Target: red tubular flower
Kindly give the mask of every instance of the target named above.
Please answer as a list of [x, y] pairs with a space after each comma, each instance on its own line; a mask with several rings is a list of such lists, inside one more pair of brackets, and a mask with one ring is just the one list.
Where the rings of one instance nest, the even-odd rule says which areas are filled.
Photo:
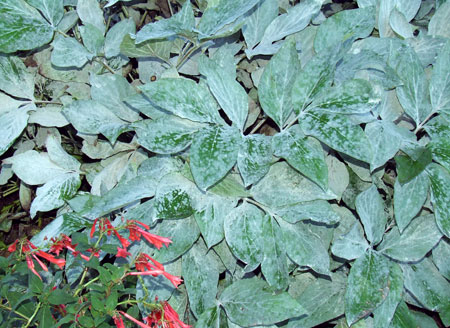
[[34, 253], [32, 255], [33, 257], [38, 263], [42, 268], [44, 271], [48, 271], [48, 269], [46, 265], [41, 261], [40, 260]]
[[36, 252], [36, 254], [50, 262], [56, 264], [61, 270], [65, 265], [65, 260], [63, 259], [58, 259], [53, 256], [40, 250]]
[[117, 328], [125, 328], [125, 327], [122, 317], [119, 315], [114, 315], [113, 318], [115, 324]]
[[31, 272], [32, 272], [36, 275], [42, 280], [41, 276], [40, 276], [34, 268], [34, 263], [30, 256], [27, 255], [26, 258], [27, 265]]
[[147, 241], [155, 246], [159, 250], [163, 245], [164, 244], [167, 248], [172, 241], [168, 238], [159, 236], [145, 231], [141, 228], [137, 227], [137, 229]]
[[121, 248], [117, 247], [117, 252], [116, 257], [122, 257], [126, 258], [126, 257], [131, 255], [131, 253], [127, 252], [125, 248]]
[[19, 239], [16, 239], [13, 244], [12, 244], [8, 247], [8, 251], [11, 253], [12, 253], [16, 251], [16, 246], [19, 241]]
[[166, 300], [165, 302], [163, 302], [164, 315], [164, 319], [175, 324], [173, 327], [180, 328], [190, 328], [191, 326], [186, 324], [179, 319], [179, 315], [178, 314], [170, 305]]
[[93, 224], [91, 228], [90, 234], [90, 238], [93, 238], [95, 231], [96, 226], [98, 219], [99, 218], [96, 218], [93, 223]]
[[120, 315], [121, 314], [128, 319], [133, 322], [140, 327], [145, 328], [152, 328], [152, 327], [138, 320], [133, 317], [122, 311], [119, 311]]

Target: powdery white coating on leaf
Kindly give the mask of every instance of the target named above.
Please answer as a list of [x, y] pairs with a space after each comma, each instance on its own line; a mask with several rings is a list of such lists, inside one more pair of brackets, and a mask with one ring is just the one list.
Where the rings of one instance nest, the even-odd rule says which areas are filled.
[[369, 246], [369, 245], [364, 237], [364, 230], [359, 222], [355, 222], [352, 228], [346, 233], [340, 236], [334, 241], [331, 249], [333, 254], [337, 256], [348, 260], [352, 260], [358, 258], [365, 253]]
[[345, 312], [347, 323], [350, 325], [369, 314], [385, 300], [389, 292], [389, 281], [390, 263], [384, 256], [372, 251], [368, 251], [354, 262], [351, 268], [347, 283], [347, 288], [345, 298]]
[[100, 30], [104, 35], [106, 27], [104, 22], [103, 13], [102, 9], [101, 9], [97, 0], [78, 0], [76, 9], [77, 13], [81, 20], [84, 24], [88, 23], [91, 24]]
[[446, 236], [450, 238], [450, 175], [448, 171], [444, 168], [436, 164], [432, 163], [426, 168], [431, 184], [431, 199], [433, 204], [434, 214], [438, 226], [442, 233]]
[[20, 136], [22, 132], [27, 125], [28, 120], [29, 116], [26, 110], [22, 108], [9, 111], [4, 113], [0, 113], [0, 127], [1, 125], [0, 134], [0, 155], [4, 154], [14, 142], [16, 138]]
[[249, 16], [245, 19], [245, 23], [242, 28], [242, 32], [248, 49], [252, 49], [256, 44], [260, 42], [268, 25], [277, 17], [278, 13], [278, 2], [273, 0], [263, 0], [249, 12]]
[[307, 225], [302, 222], [295, 224], [288, 223], [283, 220], [279, 220], [279, 222], [282, 232], [284, 246], [289, 257], [292, 261], [301, 266], [306, 266], [318, 273], [326, 275], [330, 275], [330, 259], [327, 250], [322, 242], [320, 237], [308, 229]]
[[190, 153], [190, 165], [193, 177], [198, 186], [203, 190], [205, 190], [223, 178], [236, 162], [241, 140], [240, 134], [237, 129], [228, 127], [213, 126], [202, 130], [197, 134], [192, 143]]
[[394, 187], [394, 211], [396, 223], [401, 233], [407, 227], [409, 223], [419, 212], [427, 198], [430, 185], [430, 181], [426, 173], [422, 172], [410, 181], [401, 185], [397, 178]]
[[291, 97], [292, 86], [300, 69], [300, 65], [294, 41], [286, 41], [280, 50], [272, 58], [264, 70], [258, 86], [258, 94], [259, 100], [264, 111], [281, 129], [292, 112], [293, 108]]
[[0, 55], [0, 89], [9, 94], [16, 97], [29, 99], [34, 100], [34, 83], [35, 85], [34, 75], [29, 72], [26, 67], [22, 61], [19, 57], [12, 56]]
[[180, 117], [199, 122], [212, 123], [219, 123], [222, 121], [219, 115], [217, 106], [215, 101], [208, 89], [204, 86], [196, 83], [192, 80], [181, 78], [168, 78], [145, 84], [140, 88], [149, 98], [154, 104]]
[[77, 160], [66, 152], [58, 141], [55, 136], [51, 135], [46, 138], [46, 146], [50, 160], [57, 164], [59, 166], [69, 171], [78, 171], [81, 165]]
[[51, 0], [27, 0], [28, 3], [38, 9], [51, 24], [54, 28], [60, 22], [63, 17], [64, 13], [64, 9], [63, 2], [59, 1]]
[[272, 149], [270, 140], [271, 138], [261, 134], [254, 134], [252, 135], [248, 135], [244, 137], [238, 154], [237, 163], [238, 168], [246, 187], [257, 182], [263, 177], [264, 177], [269, 170], [272, 157]]
[[335, 224], [340, 221], [340, 217], [337, 213], [332, 210], [331, 205], [327, 201], [321, 200], [314, 200], [316, 201], [303, 202], [295, 204], [282, 207], [273, 208], [274, 211], [289, 223], [295, 223], [302, 220], [307, 220], [309, 219], [316, 222], [319, 222], [331, 225]]
[[442, 236], [442, 234], [435, 223], [434, 215], [427, 215], [425, 216], [421, 216], [413, 220], [400, 235], [399, 229], [395, 227], [385, 236], [383, 241], [378, 248], [380, 252], [395, 260], [406, 262], [414, 262], [419, 261], [438, 243]]
[[198, 317], [207, 309], [215, 305], [219, 276], [219, 261], [216, 257], [213, 252], [209, 252], [201, 238], [182, 258], [182, 274], [189, 298], [190, 307], [194, 314]]
[[60, 67], [76, 67], [80, 68], [86, 64], [90, 60], [95, 56], [90, 52], [80, 43], [74, 38], [69, 37], [67, 38], [58, 34], [52, 44], [54, 48], [51, 55], [51, 64]]
[[432, 107], [434, 112], [441, 111], [448, 113], [450, 113], [450, 41], [447, 41], [441, 50], [439, 54], [433, 67], [429, 88]]
[[109, 29], [106, 35], [104, 47], [105, 55], [108, 59], [112, 57], [117, 56], [121, 53], [121, 44], [124, 38], [130, 34], [130, 33], [134, 34], [136, 30], [136, 27], [134, 22], [131, 18], [122, 20], [114, 25], [113, 27]]
[[448, 260], [450, 257], [450, 244], [447, 240], [443, 238], [433, 250], [432, 252], [433, 256], [432, 259], [439, 271], [445, 278], [450, 280], [450, 264]]
[[374, 245], [379, 243], [383, 236], [387, 220], [387, 216], [384, 210], [384, 206], [383, 201], [375, 185], [372, 186], [358, 195], [355, 202], [356, 209], [363, 225], [368, 240]]
[[287, 264], [287, 258], [282, 239], [282, 232], [277, 222], [270, 216], [266, 215], [263, 222], [262, 231], [263, 236], [262, 240], [263, 258], [261, 264], [261, 270], [265, 278], [269, 285], [279, 290], [284, 290], [288, 285], [288, 280], [289, 274]]
[[302, 306], [286, 292], [276, 294], [271, 291], [270, 288], [264, 280], [254, 277], [254, 278], [238, 280], [234, 282], [223, 291], [219, 298], [219, 302], [224, 308], [229, 320], [241, 326], [247, 327], [251, 326], [262, 325], [266, 326], [275, 323], [294, 317], [299, 317], [307, 314]]
[[428, 27], [428, 34], [434, 36], [442, 36], [448, 38], [450, 37], [450, 27], [448, 18], [450, 14], [450, 4], [446, 1], [440, 5], [436, 12], [430, 20]]
[[30, 50], [41, 46], [51, 41], [53, 34], [53, 28], [40, 14], [36, 9], [32, 7], [23, 0], [15, 0], [13, 1], [5, 0], [0, 2], [0, 52], [11, 53], [20, 50]]
[[251, 193], [257, 201], [271, 207], [278, 207], [295, 204], [301, 202], [316, 200], [321, 199], [327, 200], [336, 198], [336, 196], [330, 191], [325, 192], [318, 186], [303, 176], [285, 162], [280, 162], [272, 165], [268, 173], [251, 189]]
[[224, 221], [224, 226], [225, 238], [231, 250], [236, 257], [245, 263], [253, 270], [260, 264], [263, 259], [262, 233], [264, 213], [254, 205], [244, 202], [242, 205], [236, 208], [230, 213], [226, 217]]
[[304, 175], [320, 186], [323, 190], [327, 190], [328, 186], [328, 169], [325, 162], [323, 149], [319, 142], [314, 139], [306, 137], [297, 123], [289, 129], [281, 132], [275, 135], [272, 140], [272, 147], [276, 156], [285, 158], [291, 166], [292, 166]]
[[301, 127], [305, 134], [315, 137], [332, 148], [362, 161], [370, 163], [372, 156], [372, 149], [369, 141], [360, 126], [353, 124], [347, 116], [329, 113], [307, 112], [299, 119]]

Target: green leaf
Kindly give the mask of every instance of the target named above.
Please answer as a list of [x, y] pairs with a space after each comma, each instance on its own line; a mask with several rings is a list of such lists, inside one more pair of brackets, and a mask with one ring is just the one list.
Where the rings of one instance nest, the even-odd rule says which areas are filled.
[[450, 41], [447, 41], [441, 50], [434, 64], [429, 86], [431, 102], [432, 106], [433, 112], [441, 111], [445, 112], [450, 113], [450, 45]]
[[418, 124], [424, 120], [431, 113], [431, 106], [429, 96], [428, 84], [423, 67], [417, 55], [412, 48], [407, 47], [396, 56], [391, 64], [395, 69], [403, 84], [396, 88], [398, 100], [408, 115]]
[[236, 80], [236, 67], [234, 63], [233, 53], [218, 50], [218, 52], [210, 59], [205, 56], [201, 56], [198, 62], [199, 72], [206, 77], [209, 88], [219, 104], [233, 124], [242, 131], [248, 115], [248, 97], [245, 90]]
[[449, 257], [450, 259], [450, 245], [448, 241], [444, 237], [432, 251], [433, 259], [433, 261], [441, 274], [447, 279], [450, 280], [450, 264], [448, 260]]
[[145, 148], [155, 153], [164, 154], [172, 154], [177, 153], [187, 148], [192, 141], [194, 134], [202, 126], [191, 121], [172, 116], [170, 117], [165, 117], [155, 120], [145, 120], [132, 124], [138, 136], [137, 142]]
[[298, 74], [292, 88], [292, 101], [295, 113], [298, 115], [307, 107], [308, 107], [315, 97], [317, 95], [330, 86], [333, 80], [334, 70], [334, 64], [332, 61], [332, 56], [331, 52], [324, 52], [318, 54], [311, 59], [306, 64]]
[[332, 210], [331, 205], [327, 201], [321, 200], [315, 200], [308, 202], [303, 202], [285, 206], [273, 208], [274, 211], [286, 221], [293, 224], [303, 220], [307, 220], [309, 219], [313, 221], [323, 223], [328, 225], [332, 225], [340, 221], [340, 217], [337, 213]]
[[298, 327], [307, 328], [313, 327], [337, 317], [344, 313], [344, 300], [346, 280], [342, 274], [332, 274], [331, 281], [326, 279], [319, 278], [313, 283], [306, 287], [306, 288], [296, 300], [306, 308], [304, 309], [308, 312], [308, 316], [297, 319], [295, 318], [290, 319], [287, 328], [294, 328]]
[[164, 220], [157, 225], [154, 233], [161, 236], [168, 237], [173, 241], [168, 248], [164, 247], [159, 250], [154, 257], [158, 261], [162, 263], [166, 263], [174, 260], [185, 253], [195, 242], [198, 238], [200, 234], [198, 227], [193, 217], [189, 217], [189, 218], [177, 220]]
[[224, 237], [224, 218], [232, 211], [236, 204], [236, 201], [231, 201], [225, 198], [216, 196], [209, 196], [203, 209], [194, 213], [194, 217], [201, 232], [207, 246], [209, 248], [219, 243]]
[[429, 22], [428, 29], [428, 34], [434, 36], [442, 36], [448, 38], [450, 37], [449, 28], [449, 22], [447, 18], [450, 13], [450, 3], [441, 1], [442, 4], [437, 9], [435, 13], [431, 18]]
[[218, 306], [214, 306], [204, 311], [198, 318], [197, 322], [195, 323], [196, 327], [197, 328], [222, 327], [220, 317], [221, 312], [220, 311], [220, 307]]
[[360, 126], [353, 124], [347, 116], [329, 113], [309, 112], [306, 113], [299, 119], [300, 125], [305, 134], [315, 137], [332, 148], [362, 161], [370, 163], [372, 158], [372, 148], [366, 136]]
[[319, 142], [312, 138], [307, 138], [302, 131], [299, 125], [296, 124], [287, 130], [285, 130], [275, 135], [272, 140], [272, 147], [275, 155], [286, 159], [289, 164], [305, 176], [310, 179], [318, 185], [324, 190], [327, 190], [328, 186], [328, 170], [325, 162], [323, 149]]
[[16, 97], [34, 100], [34, 86], [35, 82], [34, 75], [29, 72], [20, 58], [15, 56], [0, 55], [0, 89], [9, 94]]
[[390, 262], [389, 283], [389, 293], [387, 297], [383, 303], [373, 311], [374, 319], [374, 327], [388, 327], [394, 316], [399, 303], [402, 299], [403, 289], [403, 273], [400, 266], [394, 262]]
[[18, 50], [30, 50], [41, 46], [50, 42], [53, 36], [53, 29], [37, 10], [29, 5], [23, 0], [15, 1], [2, 1], [0, 4], [0, 52], [9, 53], [15, 52]]
[[68, 304], [75, 302], [76, 302], [77, 299], [68, 293], [60, 289], [54, 289], [50, 294], [48, 298], [48, 302], [53, 305]]
[[27, 125], [29, 116], [25, 108], [19, 108], [21, 109], [12, 110], [4, 113], [0, 113], [0, 126], [2, 127], [0, 131], [0, 156], [4, 154], [14, 142], [22, 133], [22, 132]]
[[53, 320], [52, 314], [50, 310], [50, 306], [46, 305], [39, 310], [37, 317], [39, 322], [39, 326], [37, 327], [42, 328], [51, 327], [54, 323], [54, 318]]
[[262, 234], [264, 213], [254, 205], [244, 202], [242, 205], [232, 210], [226, 217], [224, 221], [224, 226], [225, 238], [231, 250], [236, 257], [247, 264], [247, 272], [253, 271], [261, 262], [263, 258], [262, 240], [261, 238]]
[[34, 217], [38, 211], [49, 211], [62, 206], [66, 201], [74, 196], [81, 185], [81, 181], [78, 173], [70, 173], [66, 174], [58, 175], [37, 189], [36, 196], [31, 205], [30, 212], [31, 217]]
[[307, 225], [302, 222], [295, 224], [288, 223], [283, 220], [278, 220], [282, 231], [284, 247], [290, 259], [300, 266], [307, 266], [319, 274], [330, 275], [330, 261], [328, 252], [318, 235], [317, 235], [310, 230]]
[[95, 134], [102, 133], [112, 144], [123, 131], [127, 130], [126, 123], [110, 111], [107, 107], [96, 101], [92, 100], [80, 100], [72, 102], [70, 105], [63, 107], [63, 114], [67, 119], [79, 132], [91, 134]]
[[59, 67], [74, 67], [81, 68], [89, 61], [95, 56], [90, 52], [80, 43], [74, 38], [57, 35], [55, 39], [52, 44], [53, 50], [51, 56], [51, 61], [52, 65]]
[[243, 137], [237, 160], [237, 165], [245, 185], [248, 186], [257, 182], [266, 175], [269, 170], [272, 157], [271, 139], [263, 134], [254, 134], [252, 135], [248, 135]]
[[97, 0], [78, 0], [76, 8], [77, 13], [83, 24], [87, 24], [87, 23], [91, 24], [100, 30], [100, 31], [104, 35], [106, 27], [104, 21], [103, 14], [103, 10], [101, 9]]
[[234, 128], [217, 126], [211, 126], [200, 131], [195, 137], [192, 143], [190, 153], [190, 166], [192, 174], [197, 185], [203, 190], [205, 190], [217, 182], [226, 175], [236, 162], [241, 140], [238, 130]]
[[125, 38], [130, 38], [130, 33], [134, 35], [136, 28], [134, 21], [130, 17], [129, 19], [125, 19], [113, 25], [108, 31], [105, 38], [105, 42], [104, 47], [105, 57], [109, 59], [110, 58], [120, 55], [121, 51], [121, 46]]
[[38, 247], [43, 247], [48, 244], [48, 240], [52, 238], [56, 238], [60, 237], [60, 234], [72, 235], [72, 233], [85, 227], [92, 223], [91, 221], [80, 216], [74, 213], [64, 213], [54, 219], [30, 240]]
[[420, 211], [427, 198], [430, 185], [430, 181], [426, 173], [422, 172], [410, 181], [402, 185], [397, 179], [394, 185], [394, 211], [396, 223], [401, 233], [407, 227], [409, 223]]
[[364, 230], [359, 222], [355, 222], [352, 228], [346, 233], [341, 235], [334, 241], [331, 249], [333, 254], [337, 256], [348, 260], [352, 260], [358, 258], [364, 254], [369, 247], [369, 245], [364, 237]]
[[407, 305], [404, 301], [401, 301], [398, 305], [391, 323], [389, 327], [392, 328], [401, 328], [418, 327], [416, 320], [410, 311]]
[[400, 236], [399, 228], [395, 227], [385, 236], [383, 241], [378, 248], [378, 250], [392, 259], [404, 262], [414, 262], [419, 261], [438, 243], [442, 236], [435, 222], [433, 215], [425, 215], [414, 219], [406, 228]]
[[131, 38], [132, 37], [128, 34], [124, 36], [120, 45], [120, 53], [129, 57], [135, 58], [150, 57], [155, 57], [159, 58], [163, 60], [168, 60], [170, 56], [170, 51], [172, 47], [172, 42], [166, 41], [161, 41], [149, 40], [135, 45], [135, 40]]
[[355, 203], [357, 212], [363, 225], [368, 240], [375, 245], [379, 243], [382, 239], [387, 221], [387, 216], [384, 210], [384, 206], [383, 201], [375, 185], [373, 185], [358, 195]]
[[341, 11], [333, 15], [320, 25], [315, 38], [314, 45], [316, 53], [320, 53], [324, 51], [328, 48], [333, 47], [340, 43], [350, 39], [354, 40], [360, 38], [365, 38], [370, 34], [375, 26], [375, 13], [372, 7], [367, 7], [358, 9]]
[[273, 57], [265, 68], [258, 86], [258, 94], [259, 100], [264, 111], [269, 117], [273, 119], [280, 129], [282, 129], [293, 109], [291, 94], [292, 86], [300, 69], [300, 63], [294, 41], [287, 41]]
[[208, 5], [202, 16], [197, 28], [200, 33], [205, 37], [212, 36], [227, 24], [231, 24], [239, 17], [243, 15], [255, 6], [260, 0], [218, 0], [213, 2], [208, 3]]
[[136, 43], [139, 44], [145, 41], [159, 39], [171, 38], [172, 37], [177, 36], [177, 34], [183, 35], [187, 35], [191, 34], [191, 32], [195, 25], [194, 13], [190, 1], [187, 1], [183, 6], [180, 12], [179, 12], [168, 19], [162, 19], [156, 22], [147, 24], [137, 33], [136, 38]]
[[242, 28], [242, 33], [244, 37], [247, 47], [247, 49], [251, 49], [258, 43], [262, 40], [264, 33], [266, 29], [270, 24], [278, 15], [278, 5], [276, 1], [270, 0], [264, 0], [257, 5], [249, 12], [249, 16], [246, 18], [244, 26]]
[[440, 163], [442, 165], [448, 170], [450, 170], [450, 118], [443, 112], [429, 121], [424, 127], [426, 131], [432, 139], [427, 145], [427, 146], [431, 151], [433, 155], [433, 159]]
[[217, 106], [214, 99], [207, 88], [203, 85], [198, 84], [191, 80], [180, 78], [168, 78], [145, 84], [140, 88], [147, 97], [156, 105], [180, 117], [199, 122], [212, 123], [221, 123], [221, 119], [219, 115]]
[[370, 83], [368, 81], [360, 79], [353, 79], [343, 82], [342, 84], [323, 90], [322, 94], [311, 102], [311, 108], [315, 107], [321, 110], [332, 113], [349, 114], [363, 114], [372, 110], [381, 100], [375, 96]]
[[397, 166], [398, 181], [402, 184], [406, 183], [410, 181], [415, 177], [421, 173], [432, 161], [432, 155], [430, 149], [423, 149], [423, 151], [421, 150], [416, 160], [408, 156], [401, 155], [395, 156], [394, 160], [395, 159]]
[[450, 237], [450, 175], [448, 171], [442, 167], [438, 165], [433, 163], [428, 166], [426, 170], [430, 179], [431, 185], [431, 200], [433, 204], [434, 214], [438, 226], [441, 231], [445, 236]]
[[166, 193], [165, 190], [161, 192], [158, 189], [155, 198], [155, 208], [157, 217], [163, 219], [178, 219], [185, 218], [192, 215], [194, 210], [191, 205], [191, 201], [189, 195], [181, 189], [174, 189]]
[[266, 214], [262, 227], [262, 235], [265, 237], [261, 239], [263, 255], [261, 263], [261, 270], [265, 278], [269, 285], [279, 290], [285, 290], [288, 285], [288, 277], [287, 258], [285, 250], [283, 249], [282, 236], [282, 232], [277, 222], [270, 216]]
[[220, 296], [219, 301], [224, 308], [229, 319], [233, 322], [241, 326], [269, 325], [275, 323], [294, 317], [298, 317], [307, 314], [302, 306], [286, 292], [275, 294], [271, 292], [266, 282], [255, 277], [255, 278], [239, 280], [235, 282], [224, 290]]
[[335, 195], [329, 191], [325, 192], [319, 187], [308, 179], [304, 177], [291, 167], [285, 162], [279, 162], [272, 165], [268, 173], [256, 184], [251, 188], [251, 193], [256, 201], [273, 208], [304, 202], [321, 199], [327, 200], [330, 199], [335, 199]]
[[373, 251], [369, 251], [357, 259], [353, 264], [350, 271], [345, 298], [345, 312], [347, 323], [351, 325], [360, 319], [368, 315], [382, 303], [388, 295], [389, 291], [389, 284], [390, 262], [383, 256]]
[[103, 33], [96, 27], [90, 23], [86, 23], [85, 25], [79, 27], [80, 34], [84, 45], [87, 50], [94, 55], [98, 54], [103, 53], [103, 48], [105, 39]]
[[426, 308], [430, 310], [445, 313], [449, 313], [450, 309], [450, 284], [438, 271], [432, 262], [427, 258], [418, 263], [409, 265], [405, 264], [401, 264], [404, 276], [404, 287]]
[[219, 260], [212, 251], [208, 251], [201, 238], [182, 258], [182, 274], [189, 298], [190, 308], [197, 317], [209, 308], [215, 305], [217, 290], [217, 286], [219, 278]]
[[73, 157], [66, 152], [63, 148], [60, 143], [55, 136], [49, 135], [46, 140], [46, 146], [50, 160], [52, 161], [69, 172], [78, 172], [80, 168], [81, 164]]
[[250, 58], [259, 54], [271, 54], [276, 53], [280, 45], [274, 42], [278, 41], [291, 34], [296, 33], [304, 29], [308, 25], [310, 21], [320, 10], [323, 0], [306, 0], [288, 9], [287, 13], [280, 15], [271, 21], [265, 30], [260, 43], [256, 48], [246, 50], [247, 57]]

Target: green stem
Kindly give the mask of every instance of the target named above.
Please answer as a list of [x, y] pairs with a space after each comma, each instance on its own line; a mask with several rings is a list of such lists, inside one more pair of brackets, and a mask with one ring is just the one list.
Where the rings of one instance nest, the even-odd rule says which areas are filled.
[[32, 322], [34, 318], [37, 314], [41, 306], [41, 304], [39, 301], [38, 305], [37, 305], [35, 310], [31, 317], [29, 318], [27, 324], [23, 327], [25, 328], [29, 327], [29, 326]]
[[106, 68], [110, 73], [115, 74], [115, 71], [103, 60], [101, 60], [97, 58], [94, 60], [96, 61], [104, 66], [104, 68]]
[[4, 305], [2, 304], [0, 304], [0, 308], [1, 308], [14, 313], [26, 320], [28, 321], [31, 318], [29, 318], [23, 314], [15, 310], [12, 310], [12, 308]]
[[417, 127], [414, 131], [414, 134], [417, 134], [429, 120], [436, 112], [437, 111], [432, 111]]

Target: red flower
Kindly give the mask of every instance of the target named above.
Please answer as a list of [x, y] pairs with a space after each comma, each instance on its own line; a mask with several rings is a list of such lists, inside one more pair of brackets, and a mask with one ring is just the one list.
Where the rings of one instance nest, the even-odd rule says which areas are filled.
[[50, 262], [56, 264], [61, 270], [65, 265], [65, 260], [63, 259], [58, 259], [53, 256], [40, 250], [36, 252], [36, 254]]
[[125, 328], [125, 327], [122, 317], [119, 315], [114, 315], [113, 318], [115, 324], [117, 328]]
[[32, 272], [36, 275], [42, 280], [41, 276], [40, 276], [34, 268], [34, 263], [30, 256], [27, 255], [26, 258], [27, 265], [31, 272]]
[[122, 311], [119, 311], [119, 313], [123, 315], [125, 317], [131, 321], [132, 321], [139, 326], [143, 328], [152, 328], [152, 327], [140, 321], [139, 321], [133, 317]]
[[90, 238], [93, 238], [95, 232], [95, 228], [98, 220], [100, 219], [96, 218], [93, 223], [92, 227], [91, 228], [90, 234]]
[[117, 252], [116, 257], [122, 257], [126, 258], [126, 257], [131, 255], [132, 254], [128, 252], [127, 253], [126, 248], [121, 248], [117, 247]]
[[136, 224], [142, 225], [147, 231], [150, 227], [142, 222], [134, 220], [130, 220], [127, 227], [130, 233], [128, 238], [132, 241], [139, 241], [143, 237], [150, 243], [154, 245], [159, 249], [164, 245], [167, 247], [172, 241], [168, 238], [155, 235], [146, 231]]
[[15, 242], [8, 247], [8, 251], [11, 253], [16, 251], [16, 246], [19, 241], [19, 239], [16, 239]]
[[163, 302], [164, 315], [164, 319], [175, 324], [174, 327], [179, 328], [190, 328], [191, 326], [186, 324], [179, 319], [179, 315], [178, 314], [170, 305], [166, 300], [165, 302]]

